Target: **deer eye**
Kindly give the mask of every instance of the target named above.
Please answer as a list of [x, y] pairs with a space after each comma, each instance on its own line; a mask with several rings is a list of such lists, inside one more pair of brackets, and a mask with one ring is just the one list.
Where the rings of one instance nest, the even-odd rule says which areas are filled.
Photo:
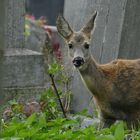
[[72, 49], [73, 47], [73, 45], [72, 44], [68, 44], [69, 49]]
[[85, 43], [84, 46], [85, 49], [89, 49], [89, 44], [87, 43]]

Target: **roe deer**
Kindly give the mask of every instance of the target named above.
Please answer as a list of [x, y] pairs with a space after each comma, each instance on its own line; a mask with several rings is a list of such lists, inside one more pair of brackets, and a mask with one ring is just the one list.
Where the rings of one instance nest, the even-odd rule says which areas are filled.
[[97, 15], [96, 11], [91, 18], [87, 23], [81, 30], [77, 32], [73, 31], [68, 23], [63, 16], [59, 16], [57, 20], [57, 29], [60, 34], [64, 39], [66, 43], [69, 48], [69, 54], [75, 67], [79, 70], [81, 77], [86, 85], [93, 95], [96, 104], [100, 112], [101, 116], [101, 122], [103, 122], [105, 127], [109, 126], [117, 120], [122, 120], [126, 121], [128, 125], [137, 125], [140, 118], [140, 59], [132, 60], [128, 60], [118, 59], [106, 64], [98, 64], [94, 59], [90, 53], [90, 40], [95, 23], [95, 19]]

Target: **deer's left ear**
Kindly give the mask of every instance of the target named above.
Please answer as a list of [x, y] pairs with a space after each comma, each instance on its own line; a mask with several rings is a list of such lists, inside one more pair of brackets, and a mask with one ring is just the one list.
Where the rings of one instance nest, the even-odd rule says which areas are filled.
[[87, 23], [81, 30], [84, 34], [86, 34], [90, 39], [91, 33], [91, 32], [93, 29], [95, 24], [95, 20], [97, 15], [97, 11], [95, 11], [93, 15]]
[[60, 16], [58, 16], [56, 23], [57, 29], [60, 34], [64, 39], [68, 40], [73, 33], [73, 32], [71, 28], [67, 21], [66, 21], [64, 17]]

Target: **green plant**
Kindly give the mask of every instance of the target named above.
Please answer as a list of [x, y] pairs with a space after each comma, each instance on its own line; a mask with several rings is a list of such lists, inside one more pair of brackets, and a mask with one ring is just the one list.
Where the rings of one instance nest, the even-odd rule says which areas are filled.
[[55, 119], [58, 117], [61, 117], [62, 115], [62, 114], [59, 109], [58, 107], [58, 103], [55, 94], [54, 96], [54, 91], [52, 87], [49, 88], [41, 95], [40, 102], [41, 107], [42, 111], [46, 113], [46, 116], [48, 120]]
[[[44, 45], [40, 46], [43, 48], [41, 48], [44, 58], [44, 68], [47, 75], [49, 75], [50, 79], [50, 87], [43, 93], [45, 97], [46, 101], [44, 100], [40, 101], [42, 102], [42, 105], [53, 106], [51, 107], [47, 107], [47, 110], [51, 110], [47, 113], [50, 113], [50, 116], [58, 116], [52, 114], [56, 114], [55, 109], [56, 111], [59, 105], [59, 110], [62, 110], [62, 113], [65, 118], [66, 116], [66, 112], [70, 111], [69, 110], [71, 92], [68, 85], [69, 85], [69, 81], [71, 80], [70, 76], [67, 75], [60, 61], [61, 61], [61, 56], [60, 43], [54, 41], [51, 29], [47, 27], [47, 21], [45, 17], [41, 17], [38, 19], [34, 19], [36, 18], [32, 15], [28, 15], [28, 13], [25, 17], [25, 37], [27, 37], [31, 36], [31, 32], [32, 26], [39, 27], [45, 31], [43, 32], [46, 39], [44, 42]], [[51, 94], [51, 95], [48, 94], [52, 93]], [[56, 102], [56, 103], [54, 102], [55, 100]]]
[[90, 126], [86, 128], [77, 128], [77, 126], [79, 122], [75, 120], [71, 120], [63, 118], [58, 117], [58, 118], [51, 120], [47, 120], [46, 118], [46, 114], [45, 112], [43, 113], [35, 113], [33, 114], [28, 118], [21, 120], [21, 121], [14, 119], [7, 123], [2, 120], [0, 125], [1, 127], [0, 136], [1, 140], [8, 140], [12, 139], [25, 140], [123, 140], [130, 135], [132, 139], [133, 140], [140, 140], [140, 133], [139, 131], [135, 131], [133, 130], [130, 134], [130, 131], [128, 130], [123, 122], [119, 122], [113, 125], [109, 128], [102, 129], [100, 130], [96, 130], [94, 126]]

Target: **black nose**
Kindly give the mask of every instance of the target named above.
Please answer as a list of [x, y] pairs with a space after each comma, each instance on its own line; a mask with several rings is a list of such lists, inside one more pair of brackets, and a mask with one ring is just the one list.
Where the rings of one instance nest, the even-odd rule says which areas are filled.
[[84, 59], [81, 57], [77, 57], [73, 59], [73, 64], [76, 66], [74, 67], [79, 67], [84, 64]]

